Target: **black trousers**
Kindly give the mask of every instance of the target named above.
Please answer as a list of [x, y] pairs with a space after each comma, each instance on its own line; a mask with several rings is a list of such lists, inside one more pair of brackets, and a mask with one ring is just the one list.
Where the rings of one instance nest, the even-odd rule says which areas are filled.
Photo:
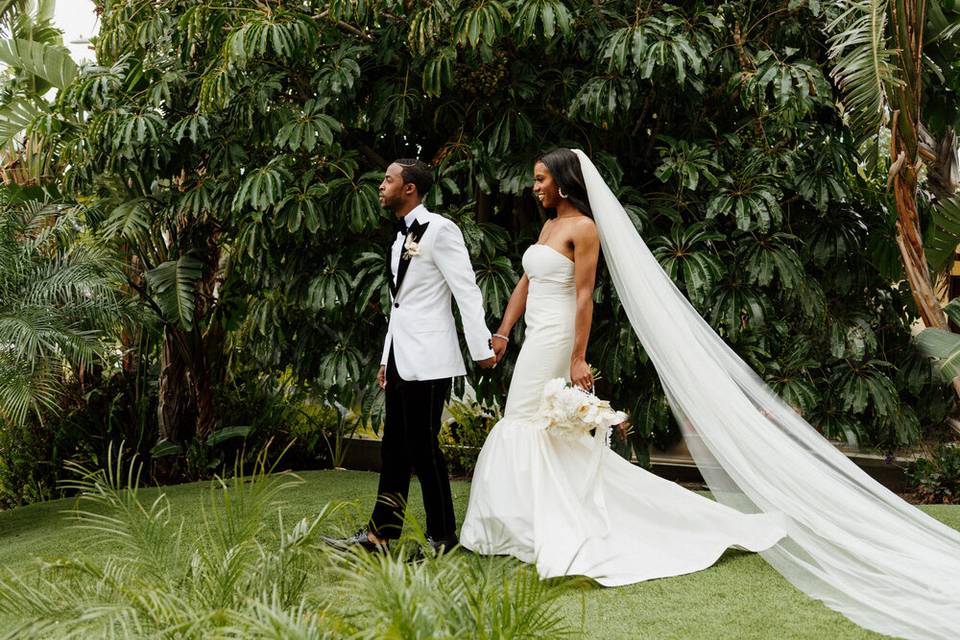
[[386, 372], [385, 422], [381, 448], [381, 468], [377, 501], [369, 525], [371, 531], [383, 538], [394, 539], [400, 537], [412, 468], [416, 472], [421, 486], [426, 515], [426, 533], [436, 540], [449, 540], [455, 536], [456, 524], [446, 462], [438, 443], [442, 410], [451, 388], [451, 378], [423, 381], [407, 381], [400, 378], [391, 346]]

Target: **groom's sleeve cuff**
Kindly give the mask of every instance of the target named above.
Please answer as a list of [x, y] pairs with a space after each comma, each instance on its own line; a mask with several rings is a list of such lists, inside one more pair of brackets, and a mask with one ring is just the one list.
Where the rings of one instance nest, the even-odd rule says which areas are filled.
[[491, 358], [496, 356], [495, 352], [492, 345], [492, 337], [488, 339], [487, 344], [487, 348], [486, 353], [482, 353], [478, 355], [474, 354], [471, 354], [475, 362]]

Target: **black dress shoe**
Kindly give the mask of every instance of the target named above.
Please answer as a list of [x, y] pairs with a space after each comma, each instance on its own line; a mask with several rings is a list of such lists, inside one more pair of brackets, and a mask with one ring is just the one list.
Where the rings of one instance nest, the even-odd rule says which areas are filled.
[[347, 551], [356, 548], [371, 552], [385, 553], [387, 549], [387, 543], [372, 542], [368, 536], [368, 529], [362, 528], [354, 534], [345, 538], [334, 538], [325, 536], [321, 536], [322, 540], [331, 546], [340, 550]]
[[430, 536], [426, 536], [426, 545], [431, 551], [425, 552], [424, 546], [418, 546], [413, 554], [408, 559], [409, 562], [418, 563], [424, 561], [429, 556], [435, 558], [451, 552], [459, 543], [458, 539], [454, 536], [442, 539], [435, 539]]
[[426, 538], [426, 542], [436, 555], [442, 555], [451, 551], [460, 543], [455, 535], [445, 538], [435, 539], [428, 535]]

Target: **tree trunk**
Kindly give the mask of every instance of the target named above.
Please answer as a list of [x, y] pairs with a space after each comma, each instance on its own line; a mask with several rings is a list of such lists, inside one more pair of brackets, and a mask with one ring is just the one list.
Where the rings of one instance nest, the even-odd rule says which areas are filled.
[[218, 418], [215, 413], [213, 387], [210, 372], [205, 368], [206, 360], [205, 356], [200, 356], [198, 360], [193, 363], [199, 366], [191, 377], [193, 382], [192, 389], [197, 410], [196, 429], [195, 438], [203, 443], [216, 428]]
[[927, 327], [947, 329], [947, 321], [936, 294], [927, 263], [920, 233], [919, 219], [916, 207], [916, 171], [911, 167], [894, 175], [894, 192], [898, 216], [897, 225], [897, 240], [912, 293], [922, 320]]
[[192, 430], [189, 427], [194, 411], [192, 396], [188, 388], [189, 384], [188, 375], [189, 369], [183, 357], [183, 336], [180, 330], [164, 325], [158, 395], [158, 409], [159, 439], [177, 442]]
[[182, 442], [194, 439], [204, 442], [217, 427], [219, 419], [216, 411], [214, 390], [220, 379], [223, 332], [218, 329], [208, 331], [203, 338], [195, 328], [189, 335], [180, 329], [167, 326], [164, 330], [164, 337], [159, 386], [159, 437], [174, 442]]
[[488, 222], [491, 216], [492, 210], [492, 194], [486, 194], [478, 184], [476, 189], [477, 199], [476, 209], [477, 215], [477, 222]]
[[215, 390], [223, 380], [224, 366], [223, 346], [224, 332], [219, 321], [219, 315], [215, 310], [205, 333], [198, 337], [199, 348], [195, 350], [196, 357], [192, 363], [195, 400], [197, 411], [196, 437], [204, 441], [219, 425], [220, 419], [215, 408]]
[[[904, 83], [890, 94], [894, 109], [891, 125], [891, 159], [893, 163], [891, 170], [897, 213], [897, 241], [912, 294], [922, 320], [925, 326], [949, 331], [947, 319], [940, 305], [930, 273], [923, 246], [916, 203], [918, 184], [918, 157], [922, 152], [921, 100], [923, 31], [925, 20], [925, 3], [914, 0], [894, 0], [890, 5], [892, 28], [896, 39], [900, 70]], [[953, 388], [960, 398], [960, 379], [953, 380]]]

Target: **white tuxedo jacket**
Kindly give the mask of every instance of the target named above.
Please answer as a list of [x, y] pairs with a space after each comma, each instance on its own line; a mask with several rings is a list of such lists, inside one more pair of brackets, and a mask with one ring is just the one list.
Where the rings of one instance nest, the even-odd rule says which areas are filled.
[[[460, 229], [451, 221], [427, 210], [421, 205], [412, 211], [415, 218], [406, 239], [398, 232], [387, 258], [389, 272], [394, 279], [391, 283], [391, 310], [381, 363], [386, 366], [392, 344], [398, 373], [403, 380], [430, 380], [464, 375], [466, 371], [451, 305], [451, 296], [455, 298], [459, 309], [469, 353], [475, 361], [495, 356], [491, 346], [491, 334], [486, 324], [482, 303], [482, 298]], [[418, 255], [404, 256], [407, 239], [418, 243]], [[394, 271], [393, 256], [399, 253], [401, 257]]]

